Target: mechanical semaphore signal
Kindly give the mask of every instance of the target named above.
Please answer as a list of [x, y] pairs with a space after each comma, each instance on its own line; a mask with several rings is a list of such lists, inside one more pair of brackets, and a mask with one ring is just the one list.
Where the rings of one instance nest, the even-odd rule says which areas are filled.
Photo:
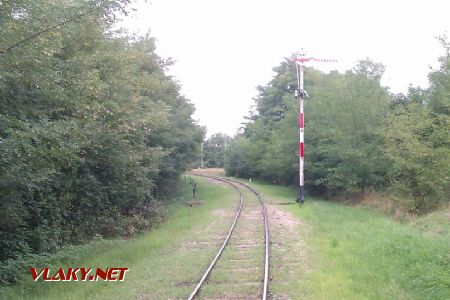
[[293, 59], [295, 63], [297, 72], [297, 79], [298, 87], [295, 91], [295, 96], [299, 101], [299, 122], [298, 120], [299, 128], [299, 189], [299, 193], [296, 201], [302, 204], [304, 203], [304, 97], [309, 97], [307, 93], [304, 89], [303, 83], [304, 69], [304, 63], [309, 62], [317, 62], [334, 63], [338, 61], [335, 59], [325, 59], [310, 57], [306, 57], [305, 53], [302, 48], [302, 52], [300, 53]]

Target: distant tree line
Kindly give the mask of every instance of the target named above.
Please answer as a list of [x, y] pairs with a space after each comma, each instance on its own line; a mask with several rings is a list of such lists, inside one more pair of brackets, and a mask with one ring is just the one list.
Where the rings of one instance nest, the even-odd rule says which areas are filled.
[[208, 138], [203, 144], [203, 151], [202, 156], [203, 154], [204, 167], [211, 168], [224, 168], [224, 162], [225, 148], [229, 145], [231, 141], [231, 137], [225, 134], [217, 133]]
[[[305, 184], [310, 194], [330, 197], [363, 194], [369, 191], [388, 191], [391, 199], [415, 213], [425, 212], [444, 202], [449, 202], [450, 187], [450, 48], [445, 38], [440, 38], [447, 52], [440, 60], [440, 68], [429, 73], [430, 87], [426, 90], [410, 87], [407, 95], [390, 93], [388, 88], [381, 86], [380, 81], [384, 71], [384, 65], [367, 60], [360, 61], [354, 69], [342, 74], [335, 72], [325, 74], [308, 66], [305, 71], [305, 87], [310, 97], [305, 102]], [[242, 133], [233, 140], [225, 154], [225, 166], [227, 174], [242, 177], [255, 177], [282, 184], [295, 185], [298, 181], [298, 102], [286, 86], [296, 86], [296, 76], [295, 67], [290, 59], [286, 59], [282, 64], [274, 69], [276, 75], [267, 85], [258, 87], [259, 94], [256, 99], [256, 110], [249, 116]]]
[[[148, 229], [163, 216], [163, 200], [174, 188], [180, 176], [200, 154], [200, 146], [205, 130], [198, 126], [192, 118], [194, 107], [180, 92], [180, 86], [164, 72], [171, 63], [155, 55], [154, 40], [148, 36], [136, 38], [114, 29], [116, 20], [125, 10], [128, 0], [53, 1], [35, 0], [0, 1], [0, 255], [0, 274], [3, 270], [1, 264], [31, 254], [52, 252], [66, 244], [83, 242], [97, 235], [105, 236], [128, 235]], [[2, 281], [12, 280], [3, 276]]]

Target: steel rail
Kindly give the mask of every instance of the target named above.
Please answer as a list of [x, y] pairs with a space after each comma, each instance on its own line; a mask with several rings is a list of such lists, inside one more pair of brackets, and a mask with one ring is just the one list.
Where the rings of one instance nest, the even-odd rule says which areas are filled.
[[260, 195], [255, 189], [248, 185], [243, 183], [236, 180], [230, 179], [226, 179], [232, 182], [237, 183], [247, 188], [253, 192], [258, 198], [261, 204], [263, 211], [265, 239], [265, 256], [264, 279], [262, 299], [262, 300], [266, 300], [267, 298], [268, 293], [269, 271], [269, 258], [270, 254], [269, 249], [270, 240], [269, 233], [269, 227], [267, 213], [266, 208], [263, 201], [261, 196]]
[[265, 248], [264, 271], [263, 292], [261, 296], [261, 300], [266, 300], [268, 295], [269, 269], [269, 229], [267, 213], [266, 208], [262, 199], [258, 192], [250, 186], [238, 181], [232, 179], [195, 173], [192, 174], [192, 175], [214, 179], [220, 181], [225, 182], [231, 185], [239, 192], [240, 196], [240, 204], [238, 212], [230, 229], [227, 237], [215, 257], [191, 294], [188, 300], [193, 300], [200, 290], [201, 287], [209, 275], [217, 261], [224, 249], [233, 231], [241, 212], [243, 204], [243, 196], [241, 192], [237, 186], [232, 183], [236, 183], [245, 187], [254, 193], [257, 197], [262, 207], [264, 222], [264, 232]]
[[188, 300], [193, 300], [200, 290], [201, 287], [209, 275], [214, 266], [221, 255], [227, 244], [233, 232], [238, 219], [241, 213], [242, 208], [243, 204], [243, 195], [239, 189], [236, 185], [221, 178], [216, 178], [212, 176], [209, 176], [197, 174], [192, 174], [192, 175], [211, 178], [221, 181], [225, 182], [233, 186], [238, 192], [240, 196], [240, 203], [239, 208], [236, 214], [227, 236], [218, 252], [210, 264], [202, 277], [189, 297]]

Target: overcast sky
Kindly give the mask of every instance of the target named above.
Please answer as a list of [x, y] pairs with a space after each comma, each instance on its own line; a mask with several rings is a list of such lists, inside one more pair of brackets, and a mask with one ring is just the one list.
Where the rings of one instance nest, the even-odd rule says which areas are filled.
[[133, 32], [144, 34], [149, 31], [156, 39], [157, 53], [164, 58], [171, 58], [176, 62], [169, 72], [182, 84], [182, 91], [196, 106], [195, 119], [208, 128], [208, 136], [218, 132], [234, 135], [257, 95], [256, 86], [267, 84], [274, 75], [272, 69], [292, 53], [304, 48], [310, 56], [338, 59], [338, 63], [313, 65], [326, 73], [334, 68], [342, 72], [355, 66], [356, 61], [368, 57], [387, 66], [382, 83], [390, 87], [392, 92], [405, 92], [410, 84], [428, 87], [427, 73], [438, 66], [437, 58], [445, 52], [435, 37], [450, 31], [450, 1], [386, 0], [369, 1], [357, 0], [311, 0], [307, 1], [281, 0], [275, 1], [251, 0], [138, 0], [132, 5], [138, 10], [123, 23]]

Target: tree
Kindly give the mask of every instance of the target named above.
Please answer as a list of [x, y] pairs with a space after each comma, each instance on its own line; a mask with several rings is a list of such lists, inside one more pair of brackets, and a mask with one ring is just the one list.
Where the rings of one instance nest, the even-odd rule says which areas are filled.
[[[0, 237], [0, 263], [27, 255], [54, 251], [66, 244], [83, 242], [98, 234], [108, 237], [120, 234], [127, 235], [150, 228], [163, 216], [163, 200], [173, 191], [180, 174], [188, 168], [200, 152], [199, 146], [204, 137], [204, 129], [198, 126], [192, 118], [194, 107], [180, 92], [180, 87], [165, 71], [169, 63], [156, 55], [153, 39], [148, 36], [139, 38], [116, 32], [112, 29], [115, 19], [124, 11], [127, 1], [46, 1], [26, 1], [4, 2], [0, 11], [1, 32], [0, 75]], [[91, 9], [96, 9], [79, 19], [54, 27], [71, 17]], [[0, 281], [14, 281], [13, 274], [1, 274]], [[8, 47], [28, 38], [33, 37], [13, 49]]]
[[407, 108], [403, 107], [398, 108], [390, 115], [388, 128], [385, 133], [386, 143], [386, 152], [392, 163], [392, 168], [389, 174], [392, 192], [402, 200], [402, 204], [415, 213], [425, 212], [435, 207], [445, 197], [450, 175], [449, 171], [450, 161], [449, 151], [450, 147], [449, 134], [450, 122], [431, 117], [427, 107], [412, 102]]
[[383, 186], [388, 166], [385, 161], [382, 149], [382, 139], [380, 135], [384, 127], [385, 119], [389, 105], [389, 95], [379, 82], [381, 75], [372, 68], [366, 74], [367, 66], [373, 65], [378, 66], [380, 65], [365, 61], [358, 64], [366, 67], [358, 67], [356, 73], [350, 71], [345, 74], [331, 73], [321, 81], [320, 89], [311, 90], [311, 100], [306, 108], [308, 112], [305, 126], [308, 131], [306, 157], [307, 170], [313, 175], [307, 182], [319, 191], [338, 192], [346, 191], [353, 192], [362, 192], [366, 189]]
[[224, 167], [224, 155], [226, 147], [230, 144], [232, 138], [227, 135], [220, 133], [216, 133], [218, 134], [213, 134], [210, 138], [205, 141], [203, 148], [203, 153], [205, 165], [207, 167], [213, 167], [220, 168]]
[[435, 114], [450, 115], [450, 45], [448, 41], [446, 36], [440, 36], [439, 39], [445, 50], [446, 54], [438, 59], [441, 65], [439, 69], [429, 74], [430, 86], [430, 99], [429, 104], [431, 111]]
[[386, 141], [386, 153], [392, 161], [392, 168], [389, 176], [391, 183], [391, 190], [401, 199], [406, 200], [404, 204], [412, 211], [416, 213], [421, 213], [434, 208], [440, 203], [449, 201], [450, 183], [450, 67], [450, 57], [448, 44], [445, 37], [439, 38], [446, 49], [446, 55], [439, 59], [441, 64], [438, 70], [429, 73], [430, 88], [426, 90], [411, 87], [401, 106], [395, 106], [389, 118], [390, 125], [384, 134]]
[[[310, 192], [323, 193], [361, 192], [368, 188], [378, 188], [387, 182], [385, 176], [389, 166], [383, 161], [382, 138], [380, 134], [389, 106], [390, 95], [379, 83], [384, 66], [367, 60], [359, 63], [356, 69], [343, 74], [335, 72], [324, 74], [311, 68], [305, 68], [305, 86], [310, 96], [305, 102], [305, 166], [306, 182]], [[250, 174], [274, 182], [289, 184], [296, 184], [298, 180], [298, 102], [287, 87], [296, 85], [295, 67], [288, 59], [278, 67], [274, 69], [277, 73], [272, 81], [267, 86], [258, 88], [259, 94], [256, 100], [256, 113], [249, 118], [250, 122], [246, 124], [243, 137], [232, 145], [228, 153], [229, 158], [241, 163], [226, 164], [227, 171], [231, 174]]]

